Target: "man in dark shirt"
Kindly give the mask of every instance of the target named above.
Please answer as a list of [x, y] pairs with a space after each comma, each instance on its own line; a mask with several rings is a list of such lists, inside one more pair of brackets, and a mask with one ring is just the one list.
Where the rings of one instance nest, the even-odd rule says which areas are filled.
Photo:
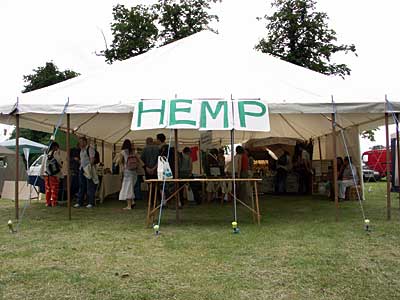
[[149, 136], [146, 140], [146, 145], [141, 155], [141, 160], [143, 161], [145, 170], [146, 179], [157, 179], [157, 168], [159, 152], [160, 152], [159, 146], [153, 143], [153, 139]]

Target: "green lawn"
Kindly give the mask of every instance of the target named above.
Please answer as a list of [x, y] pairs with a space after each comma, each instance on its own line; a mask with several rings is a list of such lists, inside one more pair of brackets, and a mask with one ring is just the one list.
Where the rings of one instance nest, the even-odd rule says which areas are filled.
[[398, 195], [394, 195], [393, 221], [386, 221], [385, 196], [385, 182], [369, 184], [374, 190], [367, 194], [367, 200], [364, 204], [367, 215], [371, 220], [372, 233], [367, 235], [363, 228], [362, 216], [357, 202], [341, 202], [340, 222], [334, 222], [335, 211], [333, 203], [319, 197], [261, 197], [262, 226], [253, 225], [247, 210], [239, 209], [240, 234], [231, 234], [231, 207], [216, 204], [185, 208], [182, 212], [182, 224], [176, 225], [174, 221], [175, 211], [171, 209], [166, 210], [161, 228], [161, 235], [156, 237], [152, 230], [144, 228], [145, 216], [144, 203], [139, 203], [137, 208], [131, 212], [121, 211], [122, 203], [108, 201], [102, 206], [92, 210], [83, 209], [73, 210], [73, 221], [67, 221], [67, 210], [63, 207], [45, 208], [43, 203], [33, 203], [26, 211], [18, 234], [8, 234], [7, 222], [14, 214], [12, 201], [0, 200], [0, 296], [7, 299], [231, 299], [400, 299], [400, 212], [398, 208]]

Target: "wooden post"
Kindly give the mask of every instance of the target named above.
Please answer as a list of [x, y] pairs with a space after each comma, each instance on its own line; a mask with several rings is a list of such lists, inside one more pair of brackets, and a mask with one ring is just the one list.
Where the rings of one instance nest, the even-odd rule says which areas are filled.
[[[397, 162], [397, 173], [398, 183], [397, 183], [400, 187], [400, 149], [399, 132], [399, 124], [398, 119], [399, 115], [397, 113], [396, 116], [396, 144]], [[400, 207], [400, 191], [399, 193], [399, 209]]]
[[386, 185], [387, 195], [387, 199], [386, 203], [387, 207], [387, 220], [391, 220], [391, 191], [390, 174], [391, 170], [390, 169], [390, 163], [391, 159], [390, 154], [389, 148], [390, 150], [390, 145], [388, 119], [388, 113], [385, 113], [385, 125], [386, 145], [386, 179], [387, 183]]
[[67, 197], [68, 215], [68, 219], [71, 220], [71, 194], [71, 178], [70, 159], [70, 114], [67, 114], [67, 123], [66, 142], [66, 148], [67, 155], [66, 159], [67, 165]]
[[338, 221], [339, 219], [339, 208], [338, 189], [338, 184], [337, 180], [338, 178], [337, 161], [336, 156], [337, 158], [337, 151], [336, 140], [337, 136], [336, 131], [336, 117], [335, 113], [332, 113], [331, 118], [332, 116], [332, 129], [333, 149], [333, 176], [334, 194], [334, 199], [336, 211], [335, 216], [335, 220]]
[[102, 162], [104, 165], [105, 157], [105, 147], [104, 140], [102, 140], [102, 145], [101, 143], [102, 151]]
[[112, 171], [114, 174], [114, 161], [116, 153], [116, 144], [114, 142], [113, 146], [112, 157], [111, 163]]
[[319, 152], [319, 156], [321, 167], [321, 171], [322, 169], [322, 164], [323, 166], [322, 160], [322, 156], [321, 145], [321, 141], [319, 136], [318, 138], [318, 142]]
[[199, 156], [198, 154], [199, 160], [199, 174], [202, 174], [202, 158], [201, 147], [201, 143], [199, 140], [198, 144], [198, 148]]
[[19, 114], [15, 114], [16, 120], [16, 134], [15, 155], [16, 164], [15, 177], [15, 216], [18, 221], [19, 218], [19, 146], [20, 130], [20, 126], [19, 121], [20, 123], [20, 118]]
[[[178, 153], [178, 130], [174, 128], [175, 152], [174, 150], [175, 168], [175, 172], [174, 176], [177, 180], [179, 177], [179, 172]], [[178, 224], [180, 220], [179, 210], [180, 194], [181, 193], [177, 193], [176, 198], [176, 220]], [[175, 183], [175, 189], [176, 191], [179, 187], [179, 183]]]

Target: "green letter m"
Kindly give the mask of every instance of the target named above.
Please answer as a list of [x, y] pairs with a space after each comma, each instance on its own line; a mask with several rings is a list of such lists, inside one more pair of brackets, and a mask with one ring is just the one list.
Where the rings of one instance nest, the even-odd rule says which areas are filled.
[[224, 111], [223, 113], [224, 121], [223, 126], [224, 128], [228, 128], [229, 124], [228, 123], [228, 105], [227, 101], [219, 101], [214, 112], [208, 101], [202, 101], [201, 105], [200, 124], [200, 128], [207, 128], [207, 119], [206, 115], [207, 113], [208, 112], [212, 119], [216, 119], [220, 113], [223, 107]]

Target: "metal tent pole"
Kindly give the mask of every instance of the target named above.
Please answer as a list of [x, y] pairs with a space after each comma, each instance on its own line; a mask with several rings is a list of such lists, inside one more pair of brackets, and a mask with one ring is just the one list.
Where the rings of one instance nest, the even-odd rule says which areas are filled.
[[[175, 149], [174, 152], [174, 156], [175, 164], [174, 162], [175, 168], [175, 172], [174, 176], [177, 180], [179, 177], [179, 169], [178, 156], [178, 129], [174, 129], [174, 140], [175, 140], [174, 145]], [[180, 194], [181, 193], [177, 193], [176, 196], [176, 220], [178, 224], [180, 220], [179, 210]], [[175, 184], [175, 190], [178, 190], [179, 188], [179, 184], [177, 181]]]
[[385, 125], [386, 145], [386, 187], [387, 197], [386, 201], [387, 215], [387, 220], [391, 220], [391, 193], [390, 174], [390, 163], [389, 163], [391, 159], [390, 156], [390, 150], [389, 152], [390, 146], [388, 118], [389, 120], [389, 115], [386, 111], [385, 116]]
[[336, 156], [337, 158], [337, 143], [336, 138], [337, 140], [336, 123], [336, 117], [335, 113], [332, 113], [332, 129], [333, 149], [333, 177], [334, 193], [335, 211], [336, 209], [335, 216], [335, 220], [338, 221], [339, 219], [339, 208], [338, 189], [338, 184], [337, 180], [338, 178], [337, 161]]
[[70, 159], [70, 114], [67, 114], [67, 123], [66, 142], [66, 148], [67, 155], [66, 159], [67, 163], [67, 198], [68, 214], [68, 218], [70, 221], [72, 217], [71, 214], [72, 214], [71, 209], [71, 178]]
[[233, 183], [232, 181], [233, 195], [234, 196], [233, 202], [234, 208], [233, 206], [234, 212], [234, 221], [237, 222], [237, 206], [236, 197], [237, 199], [236, 190], [236, 177], [235, 170], [234, 151], [234, 129], [232, 129], [231, 132], [231, 155], [232, 171], [232, 175]]
[[18, 113], [15, 115], [16, 121], [16, 133], [15, 154], [16, 165], [15, 176], [15, 216], [18, 221], [19, 217], [19, 148], [20, 128], [20, 117]]

